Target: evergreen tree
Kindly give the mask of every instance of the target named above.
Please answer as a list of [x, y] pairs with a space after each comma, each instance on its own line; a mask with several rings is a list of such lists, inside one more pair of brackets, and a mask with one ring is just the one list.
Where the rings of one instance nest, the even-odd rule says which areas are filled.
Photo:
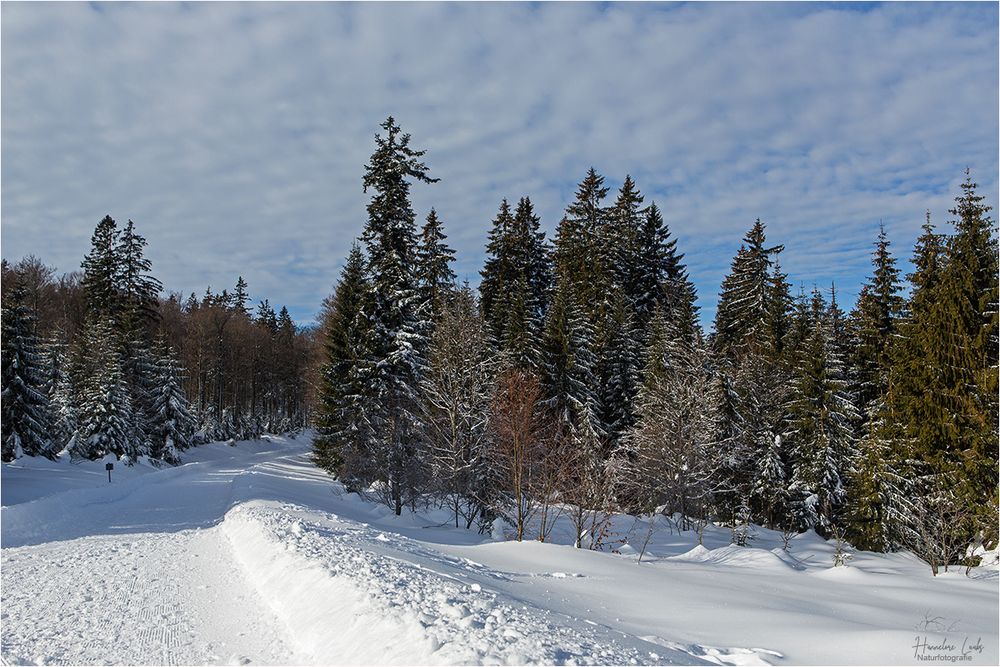
[[601, 286], [605, 292], [615, 286], [621, 287], [628, 311], [634, 310], [639, 301], [645, 297], [646, 286], [639, 274], [647, 268], [641, 264], [642, 250], [639, 245], [640, 235], [646, 215], [642, 205], [644, 199], [630, 176], [627, 175], [614, 204], [607, 212], [607, 222], [598, 229], [597, 248], [604, 263], [606, 284]]
[[109, 318], [118, 316], [121, 307], [120, 280], [121, 263], [119, 239], [120, 234], [114, 220], [109, 216], [105, 216], [98, 224], [92, 236], [91, 251], [85, 257], [82, 263], [83, 273], [82, 284], [85, 294], [89, 313], [96, 318]]
[[526, 289], [524, 300], [528, 308], [528, 316], [536, 335], [540, 334], [541, 325], [544, 320], [552, 278], [549, 262], [549, 250], [546, 243], [544, 233], [540, 228], [540, 218], [534, 214], [534, 206], [528, 197], [522, 197], [519, 201], [515, 212], [510, 245], [513, 249], [514, 273], [519, 279], [523, 279]]
[[934, 475], [947, 491], [976, 512], [974, 520], [956, 529], [971, 537], [976, 530], [992, 536], [996, 531], [997, 478], [996, 424], [996, 311], [997, 253], [991, 218], [968, 175], [951, 213], [956, 216], [954, 236], [945, 240], [927, 225], [918, 243], [914, 259], [913, 290], [907, 319], [901, 327], [901, 339], [892, 378], [888, 412], [896, 429], [894, 440], [898, 458], [908, 461], [911, 477]]
[[110, 453], [122, 458], [126, 456], [131, 464], [142, 453], [135, 432], [132, 404], [124, 378], [121, 356], [114, 341], [114, 324], [106, 321], [91, 321], [85, 329], [82, 343], [89, 361], [89, 369], [80, 388], [81, 403], [79, 413], [79, 425], [72, 451], [74, 456], [95, 459]]
[[512, 264], [514, 252], [512, 245], [514, 220], [508, 201], [503, 198], [497, 215], [493, 220], [486, 248], [487, 257], [481, 274], [480, 293], [480, 307], [493, 335], [496, 340], [501, 340], [508, 319], [504, 303], [505, 298], [510, 290], [514, 271]]
[[767, 247], [763, 224], [758, 219], [746, 236], [723, 283], [716, 318], [714, 347], [723, 381], [718, 396], [724, 408], [719, 411], [719, 420], [731, 418], [739, 421], [719, 428], [727, 439], [728, 455], [724, 458], [728, 489], [718, 497], [731, 519], [741, 512], [773, 519], [777, 495], [771, 486], [754, 494], [754, 487], [765, 470], [774, 480], [775, 452], [778, 436], [786, 430], [786, 404], [793, 389], [786, 363], [778, 354], [779, 334], [784, 325], [782, 315], [787, 306], [787, 288], [784, 275], [774, 264], [772, 257], [782, 250], [782, 246]]
[[766, 344], [770, 305], [772, 256], [780, 252], [784, 246], [766, 247], [765, 228], [758, 218], [754, 225], [744, 238], [744, 242], [733, 261], [730, 272], [723, 281], [715, 323], [717, 350], [724, 355], [731, 357], [755, 351], [763, 351]]
[[786, 339], [791, 327], [791, 320], [792, 300], [786, 274], [781, 271], [779, 262], [775, 260], [770, 278], [768, 289], [768, 305], [766, 335], [766, 347], [769, 351], [773, 360], [780, 358], [785, 352]]
[[26, 304], [26, 290], [19, 282], [4, 299], [2, 314], [2, 335], [0, 341], [2, 364], [0, 395], [2, 399], [2, 461], [9, 461], [22, 455], [54, 457], [55, 452], [50, 435], [49, 402], [45, 392], [45, 372], [40, 348], [35, 335], [35, 315]]
[[445, 242], [446, 238], [436, 211], [432, 208], [422, 229], [416, 254], [417, 278], [423, 302], [433, 321], [437, 321], [443, 299], [453, 290], [456, 277], [450, 266], [454, 259], [454, 252]]
[[71, 439], [77, 428], [77, 401], [68, 348], [62, 332], [58, 332], [48, 340], [45, 351], [47, 374], [45, 392], [49, 400], [49, 413], [50, 435], [54, 451], [60, 451], [70, 445]]
[[239, 275], [232, 298], [233, 306], [237, 313], [244, 315], [249, 317], [249, 310], [247, 306], [250, 300], [247, 290], [247, 284], [243, 277]]
[[150, 456], [171, 463], [179, 463], [179, 452], [187, 449], [191, 446], [195, 423], [189, 404], [181, 386], [184, 379], [183, 371], [173, 349], [161, 338], [158, 342], [156, 353], [156, 390], [152, 397], [148, 421], [151, 433], [151, 442]]
[[951, 451], [952, 456], [958, 454], [962, 480], [957, 491], [957, 501], [976, 508], [976, 528], [987, 534], [997, 534], [998, 443], [998, 249], [994, 223], [988, 214], [991, 208], [983, 203], [985, 198], [976, 191], [977, 186], [966, 169], [966, 178], [951, 214], [955, 216], [955, 234], [948, 245], [948, 260], [942, 281], [944, 303], [952, 304], [950, 323], [952, 327], [949, 341], [956, 349], [948, 356], [955, 361], [955, 394], [966, 390], [975, 401], [967, 405], [968, 430], [963, 433], [960, 449]]
[[900, 294], [899, 271], [896, 267], [896, 261], [889, 249], [890, 243], [884, 229], [881, 225], [872, 259], [874, 270], [872, 277], [863, 286], [854, 312], [851, 318], [857, 341], [854, 363], [858, 373], [858, 405], [863, 415], [868, 414], [873, 405], [883, 402], [888, 386], [891, 357], [890, 345], [896, 335], [903, 308], [903, 300]]
[[502, 353], [508, 364], [522, 370], [535, 370], [539, 367], [540, 351], [538, 343], [539, 331], [539, 324], [534, 315], [534, 311], [529, 301], [531, 297], [530, 288], [524, 275], [517, 278], [504, 300], [506, 319], [500, 340]]
[[595, 374], [599, 404], [598, 418], [606, 430], [613, 448], [621, 436], [629, 430], [634, 423], [635, 401], [639, 386], [642, 350], [631, 312], [626, 306], [626, 296], [623, 289], [615, 288], [610, 311], [601, 322], [595, 336], [597, 349], [601, 351], [601, 355], [597, 360]]
[[610, 284], [605, 253], [599, 246], [606, 235], [605, 226], [608, 220], [608, 210], [602, 203], [608, 192], [608, 188], [604, 186], [604, 180], [592, 167], [583, 181], [579, 184], [575, 199], [566, 209], [566, 213], [558, 228], [553, 252], [554, 280], [562, 283], [561, 289], [566, 290], [583, 310], [591, 326], [595, 325], [599, 311], [606, 305], [607, 294], [604, 288]]
[[482, 308], [495, 340], [508, 360], [523, 369], [537, 370], [539, 363], [538, 345], [547, 305], [547, 296], [551, 279], [544, 233], [540, 231], [540, 220], [535, 214], [530, 199], [524, 197], [519, 200], [515, 214], [511, 214], [509, 204], [504, 200], [493, 226], [487, 248], [488, 256], [482, 275], [483, 279], [480, 289]]
[[118, 260], [117, 271], [117, 281], [123, 312], [121, 325], [123, 339], [133, 339], [143, 334], [145, 325], [158, 319], [158, 296], [163, 287], [160, 281], [151, 275], [151, 261], [144, 256], [146, 239], [136, 233], [133, 221], [129, 220], [125, 228], [121, 233], [119, 245], [115, 254]]
[[595, 394], [593, 343], [593, 331], [563, 284], [557, 284], [548, 312], [543, 339], [543, 362], [542, 385], [545, 405], [553, 416], [561, 432], [572, 438], [577, 438], [589, 431], [600, 432], [597, 423], [597, 398]]
[[791, 405], [791, 429], [788, 435], [791, 442], [793, 463], [789, 490], [800, 525], [827, 532], [833, 526], [845, 497], [844, 476], [854, 457], [854, 424], [858, 416], [844, 374], [843, 361], [834, 344], [835, 322], [817, 289], [813, 295], [811, 308], [813, 328], [807, 344], [806, 355], [800, 364], [796, 395]]
[[332, 299], [322, 333], [323, 339], [324, 362], [320, 372], [319, 404], [317, 418], [318, 433], [314, 441], [314, 459], [318, 466], [335, 473], [340, 473], [345, 460], [345, 448], [349, 458], [356, 463], [360, 459], [363, 445], [370, 439], [362, 436], [366, 433], [361, 410], [364, 392], [361, 380], [365, 320], [363, 310], [368, 289], [365, 274], [365, 260], [359, 245], [355, 244], [351, 249]]
[[368, 220], [363, 236], [368, 248], [370, 283], [367, 315], [369, 319], [366, 379], [370, 396], [367, 418], [374, 428], [375, 440], [370, 444], [371, 456], [380, 470], [387, 491], [386, 500], [398, 515], [404, 502], [415, 494], [417, 485], [414, 446], [417, 428], [415, 410], [419, 381], [425, 364], [420, 352], [424, 349], [427, 322], [421, 320], [415, 270], [416, 233], [413, 212], [409, 201], [410, 179], [430, 183], [437, 181], [427, 175], [427, 167], [420, 159], [424, 152], [409, 148], [410, 136], [402, 133], [390, 116], [382, 125], [387, 136], [376, 135], [376, 149], [366, 167], [363, 182], [365, 191], [372, 190], [373, 194], [368, 206]]

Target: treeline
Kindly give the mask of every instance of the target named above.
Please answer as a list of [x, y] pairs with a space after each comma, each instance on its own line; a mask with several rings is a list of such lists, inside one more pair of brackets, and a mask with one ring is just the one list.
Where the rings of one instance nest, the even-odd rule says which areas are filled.
[[277, 313], [265, 300], [251, 313], [246, 283], [240, 277], [232, 292], [207, 290], [203, 297], [160, 296], [162, 286], [145, 255], [146, 242], [131, 221], [123, 229], [107, 216], [97, 226], [80, 271], [56, 277], [55, 271], [32, 255], [11, 266], [5, 259], [2, 268], [2, 457], [5, 462], [23, 455], [54, 457], [65, 449], [74, 457], [95, 459], [111, 453], [132, 463], [141, 455], [176, 464], [183, 449], [209, 441], [256, 438], [265, 432], [284, 432], [304, 425], [309, 418], [308, 369], [313, 365], [311, 333], [298, 331], [286, 308]]
[[997, 243], [991, 218], [970, 177], [963, 184], [946, 233], [927, 223], [914, 251], [915, 272], [902, 280], [884, 230], [874, 242], [873, 271], [850, 312], [844, 312], [833, 287], [794, 294], [778, 261], [783, 246], [769, 244], [760, 219], [750, 227], [722, 285], [714, 329], [708, 336], [700, 327], [694, 286], [661, 213], [628, 176], [613, 198], [602, 177], [590, 169], [549, 243], [529, 199], [501, 203], [490, 233], [478, 297], [469, 287], [456, 285], [442, 222], [433, 209], [419, 230], [409, 197], [411, 182], [435, 182], [408, 136], [389, 117], [364, 172], [363, 186], [371, 194], [367, 223], [324, 310], [316, 460], [353, 490], [378, 494], [395, 510], [429, 500], [452, 507], [456, 522], [485, 529], [500, 516], [523, 538], [530, 519], [543, 540], [557, 515], [570, 514], [580, 545], [605, 541], [608, 517], [615, 511], [681, 513], [686, 527], [712, 520], [732, 525], [735, 543], [752, 539], [751, 523], [792, 532], [812, 528], [874, 551], [910, 547], [935, 566], [965, 559], [965, 548], [976, 540], [997, 544]]

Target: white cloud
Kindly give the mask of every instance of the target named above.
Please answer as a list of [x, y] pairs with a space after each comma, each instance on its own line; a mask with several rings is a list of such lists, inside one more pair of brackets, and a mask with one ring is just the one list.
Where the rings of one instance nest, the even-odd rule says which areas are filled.
[[231, 285], [241, 273], [254, 291], [307, 320], [328, 292], [365, 214], [360, 179], [379, 122], [391, 112], [409, 133], [442, 183], [413, 189], [419, 216], [436, 206], [459, 253], [459, 275], [475, 281], [490, 220], [501, 197], [531, 196], [551, 230], [578, 181], [592, 164], [616, 186], [628, 172], [661, 207], [691, 265], [707, 314], [741, 236], [758, 215], [768, 224], [770, 238], [787, 246], [782, 262], [794, 281], [837, 283], [850, 297], [868, 270], [868, 252], [881, 218], [905, 258], [928, 208], [942, 224], [965, 165], [971, 166], [993, 205], [997, 199], [997, 10], [995, 5], [887, 5], [866, 9], [775, 4], [613, 5], [541, 4], [122, 3], [93, 8], [79, 3], [2, 4], [3, 256], [11, 259], [32, 252], [67, 270], [77, 267], [94, 225], [104, 214], [133, 219], [148, 238], [156, 272], [168, 287], [188, 292]]

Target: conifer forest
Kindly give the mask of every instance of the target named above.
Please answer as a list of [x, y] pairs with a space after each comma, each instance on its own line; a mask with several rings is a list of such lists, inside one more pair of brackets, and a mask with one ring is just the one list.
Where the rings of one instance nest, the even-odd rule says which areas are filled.
[[[60, 275], [35, 256], [3, 265], [3, 461], [32, 457], [151, 459], [178, 465], [195, 445], [317, 428], [313, 459], [351, 490], [384, 503], [396, 514], [428, 505], [444, 508], [456, 527], [488, 532], [498, 518], [513, 528], [517, 540], [544, 539], [554, 516], [571, 518], [580, 547], [597, 545], [614, 513], [677, 515], [685, 530], [701, 530], [709, 521], [731, 528], [733, 544], [744, 544], [754, 525], [794, 534], [806, 530], [871, 551], [911, 550], [933, 568], [966, 563], [969, 544], [997, 547], [998, 254], [994, 220], [968, 171], [949, 211], [928, 213], [915, 248], [900, 247], [883, 231], [871, 239], [871, 272], [854, 304], [841, 299], [834, 284], [794, 290], [781, 267], [782, 240], [768, 237], [765, 217], [751, 222], [718, 293], [717, 314], [709, 331], [703, 328], [683, 253], [665, 216], [629, 176], [615, 192], [593, 168], [584, 175], [549, 239], [527, 192], [499, 202], [491, 222], [479, 287], [456, 282], [445, 213], [412, 209], [411, 187], [433, 188], [432, 161], [390, 117], [382, 123], [360, 185], [368, 197], [367, 220], [314, 327], [297, 327], [285, 307], [249, 301], [246, 281], [188, 296], [167, 291], [155, 276], [138, 225], [100, 219], [78, 270]], [[912, 274], [898, 268], [903, 256], [912, 259]]]

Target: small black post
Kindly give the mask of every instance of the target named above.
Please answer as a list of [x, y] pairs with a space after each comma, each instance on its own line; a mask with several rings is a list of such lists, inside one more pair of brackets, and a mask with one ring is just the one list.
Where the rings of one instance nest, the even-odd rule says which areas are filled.
[[106, 464], [106, 469], [108, 472], [108, 478], [110, 484], [111, 482], [111, 472], [114, 468], [114, 464], [110, 462]]

